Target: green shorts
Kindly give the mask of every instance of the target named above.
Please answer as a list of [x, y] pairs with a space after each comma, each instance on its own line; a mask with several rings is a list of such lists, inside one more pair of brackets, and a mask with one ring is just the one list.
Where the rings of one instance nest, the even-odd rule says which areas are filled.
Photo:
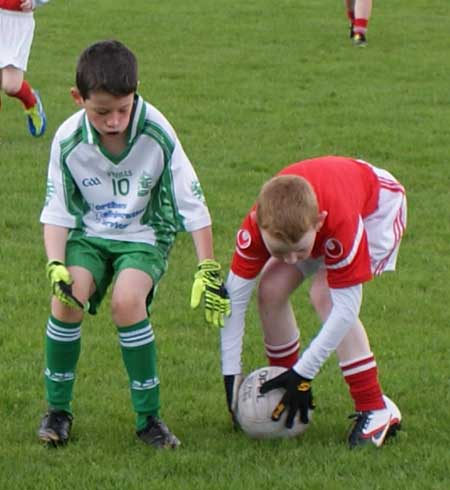
[[110, 285], [121, 270], [129, 268], [137, 269], [147, 273], [152, 278], [153, 287], [147, 298], [147, 308], [150, 307], [156, 287], [167, 268], [167, 257], [162, 250], [149, 244], [110, 240], [99, 238], [87, 237], [79, 232], [72, 232], [69, 236], [66, 247], [66, 266], [80, 266], [90, 271], [95, 281], [96, 290], [90, 299], [90, 306], [89, 313], [95, 314]]

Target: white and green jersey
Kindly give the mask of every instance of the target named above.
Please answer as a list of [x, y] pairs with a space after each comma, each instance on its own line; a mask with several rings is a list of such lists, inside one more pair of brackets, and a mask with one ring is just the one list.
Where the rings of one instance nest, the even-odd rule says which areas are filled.
[[128, 129], [128, 146], [119, 158], [111, 156], [100, 144], [97, 132], [90, 124], [84, 110], [77, 112], [61, 125], [55, 135], [52, 145], [48, 173], [46, 200], [40, 218], [41, 222], [82, 231], [86, 236], [133, 242], [141, 242], [164, 247], [171, 247], [177, 231], [195, 231], [211, 224], [210, 215], [196, 174], [180, 143], [172, 126], [158, 110], [136, 95], [135, 102]]

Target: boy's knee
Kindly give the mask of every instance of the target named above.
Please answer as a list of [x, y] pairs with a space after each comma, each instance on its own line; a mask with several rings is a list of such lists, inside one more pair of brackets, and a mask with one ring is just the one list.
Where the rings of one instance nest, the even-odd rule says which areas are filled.
[[5, 94], [9, 96], [13, 96], [19, 92], [22, 84], [22, 81], [16, 77], [9, 77], [3, 76], [2, 79], [1, 83], [1, 87]]
[[82, 321], [84, 315], [83, 311], [67, 306], [60, 302], [57, 298], [53, 297], [52, 299], [51, 310], [52, 316], [58, 320], [65, 323], [78, 323]]
[[285, 291], [276, 284], [275, 281], [265, 280], [264, 281], [264, 277], [260, 282], [258, 287], [257, 294], [257, 299], [259, 304], [277, 303], [277, 302], [286, 300], [288, 296]]
[[113, 317], [121, 315], [130, 308], [132, 307], [132, 301], [129, 300], [131, 299], [126, 298], [124, 294], [120, 297], [113, 297], [111, 303], [111, 310]]
[[128, 294], [125, 292], [119, 295], [114, 295], [111, 302], [111, 310], [113, 321], [117, 324], [127, 324], [129, 320], [125, 320], [134, 315], [134, 313], [140, 311], [145, 305], [145, 301], [139, 295], [135, 294]]

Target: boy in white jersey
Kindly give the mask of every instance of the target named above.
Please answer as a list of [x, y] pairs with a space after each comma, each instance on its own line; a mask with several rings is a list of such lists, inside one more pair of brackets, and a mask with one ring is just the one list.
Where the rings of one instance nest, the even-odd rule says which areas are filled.
[[[281, 386], [286, 389], [285, 395], [274, 411], [273, 418], [278, 421], [283, 411], [288, 410], [286, 425], [291, 427], [295, 416], [299, 416], [304, 423], [308, 423], [308, 409], [312, 407], [311, 382], [331, 353], [336, 350], [342, 372], [355, 406], [356, 416], [348, 441], [351, 448], [369, 443], [381, 446], [388, 435], [392, 435], [399, 427], [401, 415], [395, 404], [383, 394], [377, 375], [377, 366], [364, 328], [359, 319], [363, 283], [387, 270], [394, 270], [399, 246], [406, 224], [406, 202], [404, 190], [392, 175], [365, 162], [343, 157], [329, 156], [302, 161], [289, 166], [264, 185], [256, 204], [244, 220], [237, 235], [236, 248], [226, 285], [232, 304], [232, 313], [221, 332], [222, 367], [229, 410], [234, 415], [235, 396], [241, 377], [241, 355], [246, 309], [259, 274], [258, 303], [268, 364], [289, 368], [286, 372], [263, 385], [261, 393]], [[300, 343], [299, 332], [290, 303], [290, 296], [308, 276], [315, 274], [311, 292], [312, 302], [323, 323], [322, 328], [299, 358]]]
[[[26, 70], [34, 33], [35, 24], [33, 13], [35, 7], [48, 3], [49, 0], [0, 0], [0, 87], [8, 96], [19, 99], [24, 107], [30, 134], [35, 137], [43, 136], [46, 128], [46, 118], [41, 99], [38, 92], [34, 90], [24, 78], [24, 74]], [[0, 109], [1, 107], [1, 96], [0, 98]]]
[[206, 322], [219, 326], [223, 324], [223, 316], [229, 314], [229, 300], [223, 284], [221, 267], [214, 259], [210, 216], [195, 172], [170, 124], [160, 112], [137, 95], [137, 62], [132, 52], [117, 40], [94, 43], [84, 51], [79, 58], [72, 96], [81, 109], [60, 126], [53, 140], [49, 165], [46, 202], [41, 215], [46, 253], [48, 257], [47, 275], [51, 282], [53, 296], [46, 334], [46, 358], [45, 381], [49, 409], [42, 420], [39, 432], [40, 440], [56, 445], [63, 444], [69, 439], [72, 422], [71, 400], [76, 367], [80, 350], [80, 333], [84, 310], [95, 313], [108, 287], [112, 283], [112, 318], [117, 327], [123, 358], [129, 377], [133, 407], [137, 415], [136, 432], [140, 439], [157, 448], [176, 448], [180, 443], [159, 417], [159, 382], [156, 364], [155, 336], [148, 318], [148, 309], [158, 282], [166, 269], [168, 255], [178, 231], [191, 232], [199, 264], [192, 289], [191, 306], [196, 308], [204, 297]]

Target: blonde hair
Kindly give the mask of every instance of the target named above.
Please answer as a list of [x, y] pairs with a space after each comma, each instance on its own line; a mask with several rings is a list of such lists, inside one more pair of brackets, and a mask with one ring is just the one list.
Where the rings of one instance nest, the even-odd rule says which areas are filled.
[[310, 184], [302, 177], [294, 175], [281, 175], [272, 178], [263, 185], [257, 200], [256, 214], [258, 226], [270, 235], [275, 238], [289, 244], [297, 243], [307, 231], [316, 226], [319, 219], [319, 210], [316, 196]]

